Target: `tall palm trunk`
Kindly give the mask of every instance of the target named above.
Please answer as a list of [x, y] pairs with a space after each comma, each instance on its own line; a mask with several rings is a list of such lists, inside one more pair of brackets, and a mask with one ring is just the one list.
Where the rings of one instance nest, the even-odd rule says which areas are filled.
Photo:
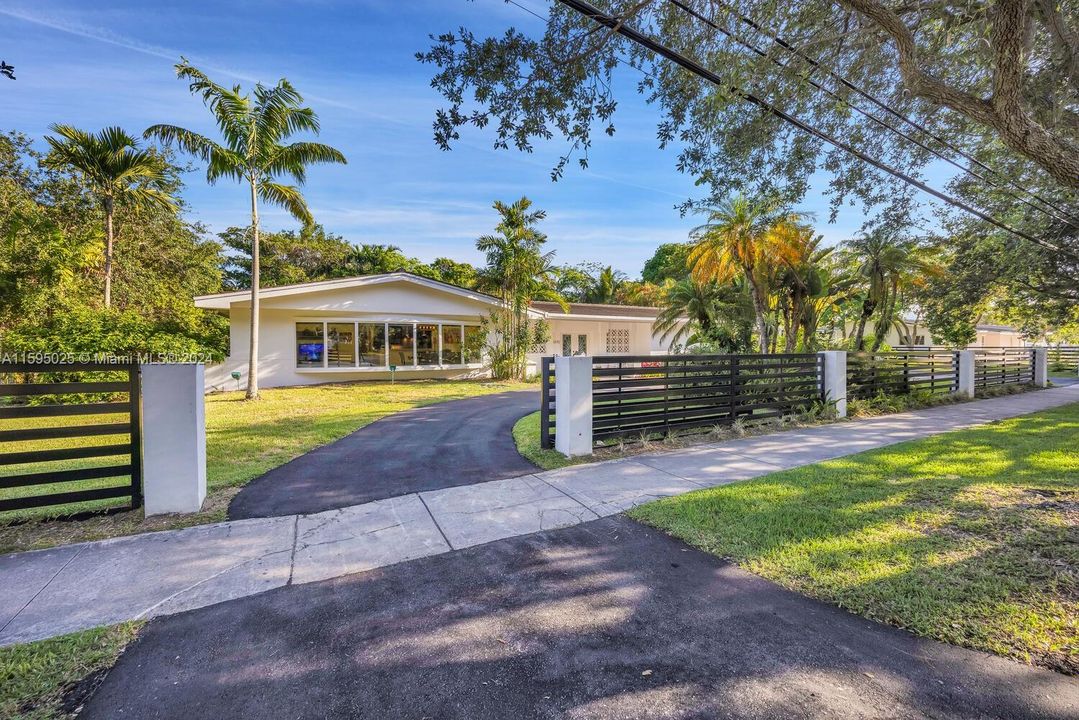
[[114, 200], [110, 197], [106, 197], [104, 201], [106, 242], [104, 256], [104, 307], [108, 309], [111, 305], [112, 269], [113, 261], [114, 233]]
[[864, 332], [867, 321], [872, 315], [876, 307], [877, 302], [867, 299], [863, 300], [863, 305], [856, 329], [854, 345], [854, 350], [859, 351], [864, 351]]
[[767, 304], [760, 286], [757, 279], [750, 270], [746, 270], [745, 274], [750, 286], [753, 305], [756, 318], [756, 323], [759, 336], [759, 346], [761, 354], [768, 354], [770, 345], [769, 340], [769, 329], [767, 319]]
[[259, 395], [258, 375], [259, 329], [260, 303], [259, 287], [260, 283], [260, 246], [259, 223], [257, 200], [257, 181], [252, 177], [250, 181], [251, 203], [252, 250], [251, 283], [251, 312], [248, 381], [246, 395], [246, 399], [257, 399]]

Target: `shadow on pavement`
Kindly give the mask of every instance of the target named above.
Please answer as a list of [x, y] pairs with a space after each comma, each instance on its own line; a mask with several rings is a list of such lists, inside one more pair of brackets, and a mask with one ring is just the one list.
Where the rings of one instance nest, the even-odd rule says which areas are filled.
[[290, 587], [153, 621], [122, 657], [81, 718], [462, 718], [538, 718], [983, 717], [1075, 717], [1079, 710], [1079, 689], [1072, 678], [978, 653], [923, 640], [796, 595], [620, 516], [570, 528], [511, 539], [330, 581]]

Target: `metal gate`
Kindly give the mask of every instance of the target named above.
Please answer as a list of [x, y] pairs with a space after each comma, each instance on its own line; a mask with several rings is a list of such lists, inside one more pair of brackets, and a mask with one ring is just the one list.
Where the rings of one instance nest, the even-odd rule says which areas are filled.
[[133, 508], [142, 506], [142, 475], [139, 375], [138, 364], [0, 364], [0, 457], [0, 513], [52, 506], [82, 504], [71, 511], [112, 509], [119, 504], [102, 502], [122, 498], [127, 502], [118, 506]]

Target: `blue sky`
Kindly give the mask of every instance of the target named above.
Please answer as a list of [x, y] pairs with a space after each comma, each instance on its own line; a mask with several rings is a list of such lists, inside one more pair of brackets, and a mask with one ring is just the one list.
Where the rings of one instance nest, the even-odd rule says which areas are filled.
[[[171, 69], [182, 53], [221, 83], [273, 82], [286, 75], [322, 118], [322, 140], [343, 150], [350, 164], [317, 168], [310, 173], [305, 193], [318, 221], [351, 241], [394, 244], [425, 261], [442, 255], [479, 263], [473, 240], [493, 227], [492, 200], [528, 196], [549, 213], [544, 226], [559, 262], [600, 261], [635, 276], [660, 242], [684, 241], [696, 218], [681, 218], [673, 205], [698, 194], [690, 178], [676, 172], [674, 150], [659, 151], [654, 132], [659, 113], [631, 92], [621, 93], [615, 138], [597, 138], [588, 171], [571, 166], [562, 180], [552, 184], [549, 173], [564, 145], [555, 142], [530, 155], [492, 149], [493, 132], [469, 129], [451, 153], [439, 150], [432, 141], [431, 122], [441, 99], [429, 86], [431, 68], [417, 63], [413, 54], [430, 46], [427, 35], [466, 26], [475, 31], [500, 33], [510, 26], [539, 32], [541, 22], [501, 0], [242, 1], [217, 3], [6, 0], [0, 11], [0, 58], [16, 66], [17, 82], [0, 78], [0, 126], [40, 138], [54, 121], [89, 129], [116, 124], [137, 132], [156, 122], [171, 122], [212, 134], [208, 113]], [[230, 182], [208, 188], [201, 173], [192, 173], [185, 194], [195, 218], [215, 230], [246, 223], [246, 190]], [[802, 208], [817, 213], [817, 227], [831, 243], [853, 235], [862, 223], [859, 209], [848, 209], [830, 226], [824, 197], [814, 191]], [[296, 222], [278, 210], [265, 208], [262, 219], [269, 230], [296, 227]], [[544, 0], [520, 0], [543, 13]]]

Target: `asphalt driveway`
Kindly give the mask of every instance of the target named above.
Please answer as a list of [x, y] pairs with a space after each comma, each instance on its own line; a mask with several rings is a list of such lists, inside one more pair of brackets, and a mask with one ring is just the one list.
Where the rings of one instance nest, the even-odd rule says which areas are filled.
[[516, 420], [539, 409], [539, 394], [531, 391], [515, 391], [440, 403], [393, 414], [370, 424], [340, 440], [317, 449], [276, 468], [246, 485], [230, 504], [229, 519], [238, 519], [314, 513], [417, 492], [520, 476], [538, 470], [517, 452], [511, 432]]
[[152, 621], [119, 661], [85, 709], [82, 718], [386, 718], [490, 719], [567, 718], [596, 720], [667, 718], [1073, 718], [1079, 716], [1079, 686], [1073, 678], [921, 639], [797, 595], [622, 517], [613, 517], [565, 529], [515, 538], [319, 583], [288, 587]]

